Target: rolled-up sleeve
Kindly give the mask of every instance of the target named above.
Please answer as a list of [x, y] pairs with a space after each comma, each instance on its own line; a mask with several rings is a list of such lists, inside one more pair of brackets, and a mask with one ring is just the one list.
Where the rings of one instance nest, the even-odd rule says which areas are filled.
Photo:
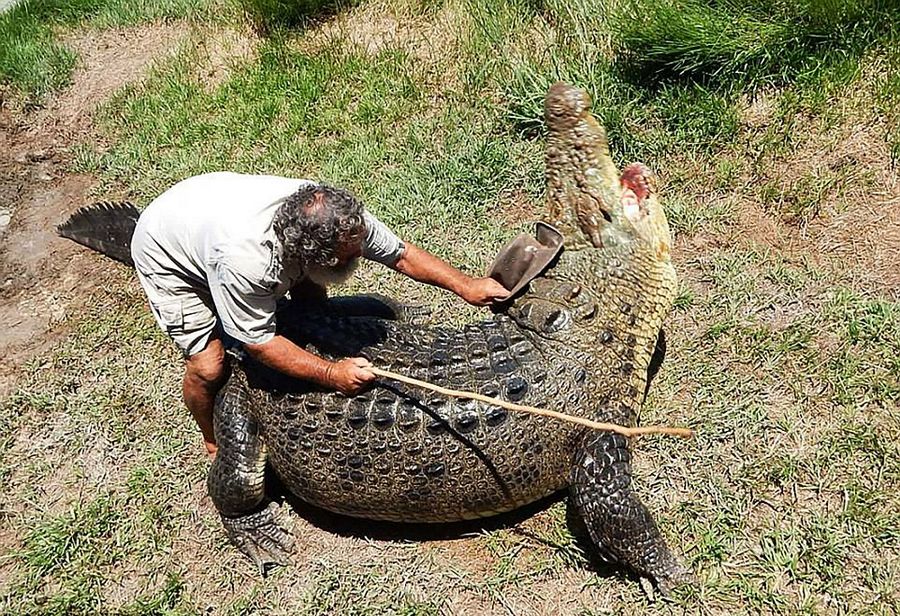
[[241, 342], [249, 344], [261, 344], [273, 339], [276, 329], [276, 298], [271, 290], [252, 278], [244, 275], [222, 260], [211, 265], [209, 280], [211, 294], [224, 331], [230, 336]]
[[381, 263], [390, 267], [396, 264], [405, 250], [404, 244], [395, 233], [373, 215], [366, 211], [364, 217], [367, 234], [362, 250], [362, 254], [364, 258]]

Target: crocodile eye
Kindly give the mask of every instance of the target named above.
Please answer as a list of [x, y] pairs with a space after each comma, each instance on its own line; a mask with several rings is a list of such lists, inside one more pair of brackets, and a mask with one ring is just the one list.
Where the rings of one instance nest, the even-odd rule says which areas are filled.
[[542, 328], [545, 333], [554, 333], [566, 327], [571, 319], [571, 317], [567, 310], [560, 309], [555, 309], [548, 313]]

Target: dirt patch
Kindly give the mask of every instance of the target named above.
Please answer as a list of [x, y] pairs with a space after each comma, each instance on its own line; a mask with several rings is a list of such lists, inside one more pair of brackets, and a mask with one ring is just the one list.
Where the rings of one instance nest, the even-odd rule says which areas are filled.
[[529, 223], [540, 218], [542, 206], [536, 206], [525, 192], [520, 189], [513, 189], [502, 194], [498, 208], [498, 215], [503, 221], [512, 225], [521, 225]]
[[205, 37], [198, 45], [199, 60], [197, 66], [199, 79], [210, 92], [226, 81], [235, 67], [249, 63], [255, 56], [257, 47], [260, 41], [259, 37], [249, 30], [223, 29]]
[[824, 254], [831, 254], [835, 263], [845, 267], [853, 275], [855, 285], [877, 294], [881, 289], [893, 301], [900, 301], [900, 269], [895, 262], [900, 251], [900, 192], [895, 188], [892, 193], [884, 195], [873, 195], [870, 201], [861, 203], [854, 209], [834, 218], [817, 235], [817, 251]]
[[79, 53], [79, 64], [68, 87], [41, 109], [30, 112], [2, 109], [0, 117], [0, 218], [7, 222], [0, 229], [3, 241], [0, 253], [0, 358], [0, 395], [10, 390], [16, 368], [57, 338], [59, 325], [73, 307], [88, 301], [92, 293], [104, 279], [105, 262], [55, 235], [55, 227], [76, 209], [88, 203], [95, 181], [90, 175], [69, 173], [72, 146], [89, 137], [94, 141], [92, 116], [97, 107], [122, 87], [139, 79], [159, 59], [174, 50], [186, 31], [184, 26], [158, 25], [83, 34], [63, 41]]
[[367, 4], [350, 11], [340, 14], [334, 18], [324, 22], [305, 37], [305, 42], [313, 49], [320, 49], [339, 40], [348, 48], [365, 55], [374, 56], [386, 49], [396, 47], [411, 36], [413, 31], [408, 23], [404, 24], [401, 16], [393, 14], [389, 7], [372, 5]]
[[341, 13], [335, 17], [310, 30], [299, 43], [302, 50], [313, 53], [331, 46], [337, 46], [353, 53], [373, 57], [387, 50], [398, 49], [406, 52], [418, 61], [417, 66], [423, 73], [434, 76], [445, 84], [455, 80], [456, 57], [460, 52], [460, 34], [467, 30], [469, 17], [465, 11], [449, 3], [432, 13], [416, 14], [395, 11], [394, 7], [371, 2]]
[[[734, 180], [722, 186], [714, 170], [686, 158], [670, 166], [679, 170], [679, 176], [692, 178], [685, 188], [685, 199], [701, 212], [727, 200], [731, 214], [723, 229], [710, 228], [676, 239], [679, 254], [688, 259], [728, 245], [771, 248], [790, 262], [808, 262], [836, 281], [866, 294], [894, 299], [900, 298], [900, 271], [892, 262], [900, 248], [900, 185], [882, 120], [867, 103], [873, 95], [870, 86], [853, 89], [836, 115], [841, 119], [797, 116], [791, 131], [791, 147], [768, 151], [754, 163], [746, 165]], [[762, 94], [742, 105], [741, 120], [750, 132], [763, 134], [777, 115], [770, 96]], [[738, 160], [750, 160], [748, 154]]]
[[102, 103], [107, 100], [120, 88], [141, 78], [156, 62], [177, 51], [179, 43], [188, 32], [188, 28], [180, 24], [157, 24], [124, 29], [83, 32], [64, 38], [62, 42], [78, 54], [79, 60], [68, 87], [48, 102], [47, 106], [29, 118], [29, 125], [26, 136], [38, 141], [49, 139], [51, 143], [67, 146], [84, 133], [91, 130], [93, 111]]

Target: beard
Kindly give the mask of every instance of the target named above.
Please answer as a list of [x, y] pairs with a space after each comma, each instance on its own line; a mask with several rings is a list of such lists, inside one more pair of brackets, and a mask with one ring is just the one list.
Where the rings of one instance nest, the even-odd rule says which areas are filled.
[[306, 275], [309, 280], [320, 286], [325, 287], [342, 284], [347, 281], [359, 265], [359, 259], [356, 258], [349, 261], [344, 264], [331, 267], [326, 267], [318, 265], [308, 265]]

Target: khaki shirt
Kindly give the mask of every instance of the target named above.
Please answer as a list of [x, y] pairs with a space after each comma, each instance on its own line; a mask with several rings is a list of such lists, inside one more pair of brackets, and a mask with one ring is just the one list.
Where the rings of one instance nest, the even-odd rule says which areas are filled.
[[[139, 273], [163, 286], [169, 279], [173, 286], [186, 287], [200, 295], [211, 295], [217, 315], [225, 332], [239, 341], [252, 344], [264, 343], [274, 337], [276, 303], [304, 274], [298, 265], [282, 262], [280, 245], [272, 225], [274, 217], [283, 200], [312, 181], [274, 176], [240, 174], [224, 172], [195, 176], [178, 183], [150, 203], [140, 216], [132, 241], [132, 255]], [[406, 247], [397, 236], [374, 216], [364, 212], [367, 234], [363, 247], [363, 257], [393, 267]]]

